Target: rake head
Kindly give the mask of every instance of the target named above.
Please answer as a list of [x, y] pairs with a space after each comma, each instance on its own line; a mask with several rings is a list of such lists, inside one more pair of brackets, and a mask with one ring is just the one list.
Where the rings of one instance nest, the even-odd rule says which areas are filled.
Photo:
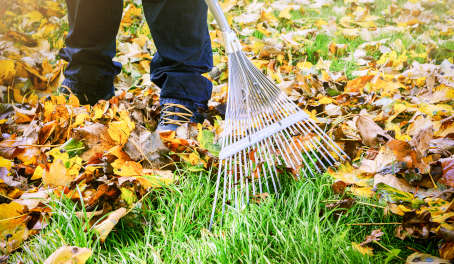
[[301, 171], [304, 176], [313, 176], [340, 160], [346, 159], [347, 155], [321, 129], [266, 76], [252, 64], [241, 50], [241, 46], [235, 34], [231, 31], [223, 33], [229, 62], [228, 96], [225, 122], [221, 142], [222, 149], [219, 156], [219, 164], [215, 196], [210, 223], [210, 230], [212, 226], [218, 200], [222, 198], [222, 214], [224, 214], [227, 203], [239, 209], [248, 204], [251, 198], [263, 193], [278, 193], [281, 186], [278, 167], [281, 166], [294, 169], [298, 178]]

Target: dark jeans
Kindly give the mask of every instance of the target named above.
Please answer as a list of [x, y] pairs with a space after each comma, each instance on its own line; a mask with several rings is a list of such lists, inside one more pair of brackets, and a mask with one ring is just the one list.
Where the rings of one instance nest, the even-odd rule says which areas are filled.
[[[154, 83], [161, 87], [161, 103], [170, 102], [183, 104], [193, 109], [197, 107], [204, 107], [211, 96], [212, 86], [211, 82], [201, 75], [211, 70], [213, 63], [211, 45], [207, 24], [207, 6], [203, 0], [142, 0], [145, 16], [157, 49], [150, 66], [151, 78]], [[67, 4], [70, 30], [66, 40], [66, 47], [60, 51], [60, 56], [69, 63], [64, 73], [66, 78], [63, 84], [67, 86], [76, 93], [85, 94], [91, 104], [114, 93], [113, 83], [114, 77], [121, 72], [121, 64], [112, 60], [116, 52], [116, 37], [122, 16], [123, 0], [66, 0]]]

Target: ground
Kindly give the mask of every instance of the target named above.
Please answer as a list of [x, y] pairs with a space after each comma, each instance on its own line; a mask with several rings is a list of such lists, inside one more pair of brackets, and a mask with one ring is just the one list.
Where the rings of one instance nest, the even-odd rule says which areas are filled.
[[[65, 64], [55, 54], [63, 45], [68, 26], [63, 1], [30, 0], [0, 1], [0, 89], [2, 100], [0, 112], [0, 222], [2, 261], [10, 263], [44, 263], [54, 251], [59, 257], [77, 258], [77, 263], [104, 263], [401, 263], [418, 263], [423, 260], [444, 263], [454, 258], [453, 226], [454, 148], [454, 2], [450, 0], [375, 1], [371, 0], [220, 1], [228, 20], [239, 36], [247, 56], [320, 126], [351, 158], [321, 174], [297, 180], [287, 176], [299, 174], [307, 168], [280, 168], [287, 177], [281, 194], [261, 194], [244, 210], [229, 209], [223, 218], [218, 210], [213, 230], [207, 230], [213, 201], [219, 149], [217, 142], [222, 131], [228, 74], [222, 36], [212, 17], [208, 18], [216, 68], [206, 75], [215, 85], [204, 125], [192, 125], [178, 132], [158, 135], [154, 131], [159, 113], [158, 100], [159, 88], [150, 82], [148, 65], [155, 51], [149, 30], [142, 15], [141, 1], [127, 1], [117, 42], [117, 60], [123, 64], [123, 70], [115, 81], [116, 97], [93, 106], [81, 106], [74, 96], [67, 98], [56, 94]], [[312, 140], [321, 140], [310, 134]]]

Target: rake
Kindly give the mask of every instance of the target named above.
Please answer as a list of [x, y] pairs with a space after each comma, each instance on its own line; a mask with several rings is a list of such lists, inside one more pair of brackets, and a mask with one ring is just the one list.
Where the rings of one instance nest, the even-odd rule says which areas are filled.
[[[205, 0], [223, 34], [225, 49], [228, 56], [228, 96], [224, 127], [221, 137], [221, 148], [215, 194], [209, 227], [210, 231], [213, 224], [218, 199], [222, 196], [222, 216], [228, 203], [238, 209], [248, 204], [251, 198], [257, 197], [265, 192], [278, 194], [281, 184], [279, 177], [281, 167], [294, 169], [298, 179], [301, 172], [305, 177], [314, 176], [316, 172], [320, 173], [329, 166], [336, 164], [339, 159], [344, 160], [348, 157], [337, 144], [321, 130], [309, 116], [294, 103], [265, 75], [251, 63], [242, 51], [241, 45], [235, 33], [230, 27], [217, 0]], [[221, 183], [223, 187], [221, 192]]]

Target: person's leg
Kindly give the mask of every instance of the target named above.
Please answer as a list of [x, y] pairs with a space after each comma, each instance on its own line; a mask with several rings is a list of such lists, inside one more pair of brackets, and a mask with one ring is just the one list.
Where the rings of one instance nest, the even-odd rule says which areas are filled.
[[161, 104], [172, 103], [181, 104], [195, 112], [199, 107], [206, 108], [207, 103], [211, 96], [212, 84], [202, 74], [210, 71], [213, 66], [211, 43], [207, 23], [207, 6], [203, 0], [143, 0], [144, 12], [157, 49], [150, 66], [152, 81], [161, 87]]
[[122, 14], [123, 4], [123, 0], [66, 0], [68, 10], [69, 32], [65, 41], [66, 47], [60, 50], [59, 55], [65, 60], [69, 62], [64, 74], [66, 78], [62, 85], [62, 89], [68, 88], [79, 97], [81, 103], [86, 104], [87, 103], [94, 104], [100, 99], [108, 99], [114, 95], [113, 79], [121, 70], [121, 63], [111, 61], [116, 52], [116, 37], [120, 23]]

